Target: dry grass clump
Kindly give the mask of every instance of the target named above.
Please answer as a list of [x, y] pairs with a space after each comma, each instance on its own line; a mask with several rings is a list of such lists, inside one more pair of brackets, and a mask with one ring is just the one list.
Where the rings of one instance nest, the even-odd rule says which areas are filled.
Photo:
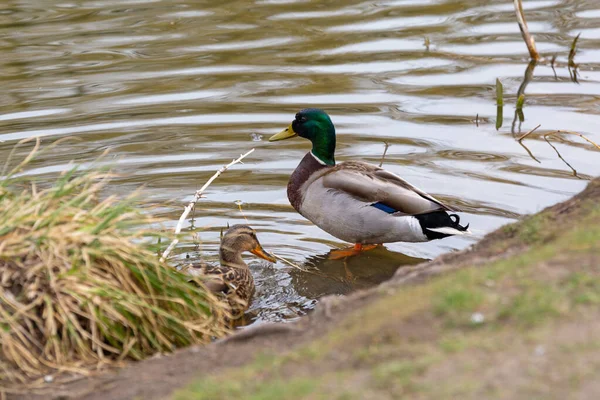
[[226, 306], [203, 287], [199, 281], [189, 282], [189, 277], [158, 261], [157, 232], [148, 229], [156, 220], [136, 204], [132, 196], [122, 200], [114, 196], [100, 200], [99, 194], [109, 181], [110, 175], [97, 169], [84, 171], [74, 168], [62, 174], [51, 187], [39, 189], [31, 182], [15, 175], [32, 159], [38, 148], [37, 144], [35, 150], [16, 168], [0, 181], [0, 382], [25, 383], [50, 372], [65, 370], [84, 372], [88, 368], [123, 359], [139, 360], [156, 353], [203, 342], [225, 333]]

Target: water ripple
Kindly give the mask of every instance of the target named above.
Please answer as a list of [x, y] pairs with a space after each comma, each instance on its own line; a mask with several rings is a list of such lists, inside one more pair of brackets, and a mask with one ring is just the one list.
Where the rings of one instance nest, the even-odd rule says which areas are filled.
[[[281, 262], [271, 266], [251, 263], [259, 288], [251, 313], [259, 320], [293, 319], [311, 309], [319, 296], [363, 288], [387, 278], [396, 268], [470, 245], [480, 235], [522, 215], [536, 211], [580, 191], [590, 177], [600, 175], [599, 151], [578, 137], [553, 138], [556, 151], [543, 139], [543, 134], [555, 129], [577, 130], [599, 143], [600, 87], [600, 9], [597, 2], [564, 0], [525, 1], [528, 22], [544, 59], [534, 69], [532, 79], [526, 85], [527, 52], [514, 19], [513, 3], [475, 0], [452, 2], [441, 0], [328, 1], [276, 0], [208, 2], [153, 0], [98, 0], [74, 4], [56, 0], [44, 1], [23, 0], [0, 12], [1, 71], [0, 158], [5, 160], [18, 140], [39, 136], [46, 142], [72, 135], [80, 140], [64, 142], [35, 161], [27, 174], [41, 181], [49, 180], [75, 160], [87, 166], [106, 149], [111, 153], [103, 162], [122, 174], [108, 190], [123, 195], [144, 184], [147, 198], [160, 205], [168, 229], [174, 226], [184, 203], [220, 167], [249, 148], [257, 148], [245, 164], [236, 166], [215, 181], [196, 210], [196, 219], [185, 226], [186, 233], [198, 232], [199, 242], [184, 240], [175, 257], [216, 260], [220, 229], [230, 223], [247, 222], [256, 227], [265, 246], [295, 262], [320, 271], [322, 280], [303, 275]], [[349, 261], [348, 267], [357, 280], [348, 281], [342, 264], [326, 260], [330, 249], [345, 245], [305, 220], [290, 207], [286, 194], [287, 179], [311, 144], [300, 139], [269, 144], [266, 138], [287, 126], [299, 108], [321, 106], [330, 113], [338, 132], [336, 160], [361, 159], [378, 164], [464, 210], [460, 219], [471, 223], [478, 236], [430, 242], [389, 244], [386, 250]], [[581, 32], [576, 56], [577, 82], [568, 66], [569, 47], [575, 36]], [[504, 87], [503, 117], [497, 129], [496, 78]], [[519, 89], [526, 94], [521, 122], [515, 108]], [[541, 128], [520, 144], [514, 138], [540, 124]], [[31, 150], [26, 145], [16, 150], [16, 160]]]

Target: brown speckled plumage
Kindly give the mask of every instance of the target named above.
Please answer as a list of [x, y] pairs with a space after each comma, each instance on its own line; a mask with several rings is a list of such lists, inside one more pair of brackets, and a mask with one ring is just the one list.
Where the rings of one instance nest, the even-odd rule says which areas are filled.
[[204, 283], [212, 292], [223, 294], [231, 306], [234, 316], [240, 316], [249, 306], [255, 291], [254, 279], [248, 266], [242, 259], [241, 253], [248, 250], [257, 256], [272, 262], [276, 261], [272, 257], [265, 253], [257, 239], [255, 230], [246, 225], [234, 225], [224, 234], [220, 248], [220, 265], [213, 265], [203, 262], [190, 264], [184, 268], [187, 273], [194, 276], [201, 276], [205, 278]]
[[247, 265], [244, 267], [233, 267], [225, 265], [213, 265], [206, 263], [196, 263], [189, 266], [188, 272], [193, 275], [200, 275], [207, 278], [205, 285], [212, 291], [216, 293], [222, 293], [228, 300], [232, 308], [237, 311], [245, 311], [248, 307], [255, 291], [255, 285], [253, 277]]

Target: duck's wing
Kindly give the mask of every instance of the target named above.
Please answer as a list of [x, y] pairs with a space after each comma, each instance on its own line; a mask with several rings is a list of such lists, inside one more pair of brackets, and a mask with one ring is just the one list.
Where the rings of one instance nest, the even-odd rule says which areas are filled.
[[211, 291], [216, 293], [221, 292], [227, 293], [230, 288], [226, 283], [224, 277], [227, 271], [222, 266], [215, 266], [205, 263], [195, 263], [186, 267], [185, 272], [186, 273], [191, 276], [201, 277], [204, 285]]
[[445, 204], [439, 200], [394, 174], [374, 165], [361, 162], [344, 162], [329, 170], [321, 176], [323, 185], [326, 189], [342, 191], [364, 202], [369, 202], [374, 206], [388, 213], [400, 213], [406, 215], [418, 215], [440, 210], [453, 211], [459, 211]]

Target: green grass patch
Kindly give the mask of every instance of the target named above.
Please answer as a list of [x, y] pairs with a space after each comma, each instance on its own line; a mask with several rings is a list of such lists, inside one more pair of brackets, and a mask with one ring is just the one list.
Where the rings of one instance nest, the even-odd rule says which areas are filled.
[[246, 381], [236, 381], [233, 376], [232, 379], [208, 379], [196, 382], [184, 390], [177, 392], [174, 396], [174, 400], [237, 400], [241, 398], [252, 400], [274, 400], [287, 399], [291, 400], [302, 399], [314, 392], [318, 386], [318, 382], [310, 378], [299, 378], [287, 380], [277, 379], [270, 380], [266, 382], [257, 382], [253, 383]]
[[441, 288], [434, 301], [434, 311], [437, 315], [446, 317], [456, 323], [464, 317], [476, 311], [483, 302], [485, 296], [477, 286], [476, 287], [459, 284], [460, 285]]
[[574, 272], [565, 280], [565, 284], [575, 304], [592, 305], [600, 304], [600, 277], [584, 272]]
[[374, 367], [372, 371], [372, 375], [374, 380], [373, 385], [378, 388], [385, 388], [396, 384], [406, 390], [414, 389], [413, 382], [415, 377], [425, 372], [428, 366], [435, 362], [432, 357], [422, 356], [416, 359], [404, 359], [388, 361]]
[[518, 235], [521, 241], [529, 245], [547, 240], [550, 235], [554, 233], [553, 227], [549, 226], [550, 222], [546, 214], [542, 213], [527, 217], [519, 227]]
[[438, 345], [440, 349], [447, 353], [455, 353], [463, 351], [469, 347], [470, 342], [468, 337], [462, 333], [456, 334], [447, 334], [438, 340]]
[[508, 304], [500, 309], [498, 313], [498, 320], [504, 320], [509, 319], [528, 327], [556, 316], [560, 315], [566, 306], [566, 300], [564, 294], [553, 288], [539, 283], [534, 285], [529, 285], [518, 294], [511, 299]]

